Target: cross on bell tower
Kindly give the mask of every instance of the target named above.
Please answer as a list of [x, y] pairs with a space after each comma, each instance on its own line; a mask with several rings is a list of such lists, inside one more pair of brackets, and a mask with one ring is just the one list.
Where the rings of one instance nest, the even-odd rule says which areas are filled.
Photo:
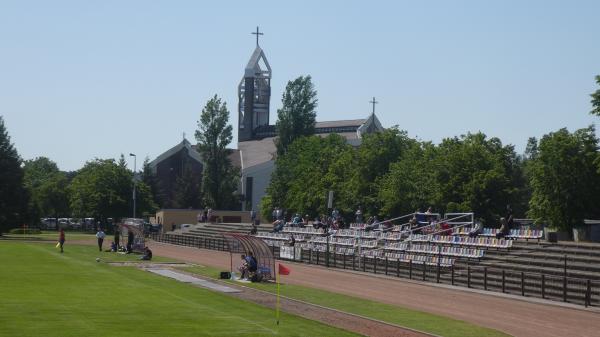
[[376, 101], [375, 97], [373, 97], [372, 101], [370, 101], [368, 102], [372, 104], [372, 114], [375, 114], [375, 105], [379, 103], [380, 102]]
[[264, 35], [264, 33], [262, 33], [259, 31], [259, 27], [257, 25], [256, 30], [256, 32], [252, 32], [251, 34], [256, 35], [256, 44], [258, 48], [259, 45], [259, 37], [260, 35]]

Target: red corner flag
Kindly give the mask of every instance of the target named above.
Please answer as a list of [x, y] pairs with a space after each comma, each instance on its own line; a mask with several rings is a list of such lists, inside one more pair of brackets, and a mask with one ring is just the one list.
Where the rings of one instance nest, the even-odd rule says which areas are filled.
[[281, 264], [279, 264], [278, 273], [281, 275], [289, 275], [291, 271], [288, 268]]

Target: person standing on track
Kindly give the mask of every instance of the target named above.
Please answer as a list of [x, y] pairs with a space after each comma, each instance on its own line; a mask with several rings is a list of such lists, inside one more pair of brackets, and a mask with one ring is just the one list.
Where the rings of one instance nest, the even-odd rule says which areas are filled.
[[98, 228], [98, 232], [96, 234], [96, 238], [97, 236], [99, 250], [100, 252], [102, 251], [102, 247], [103, 241], [106, 235], [105, 234], [101, 228]]
[[63, 248], [65, 240], [65, 233], [63, 228], [60, 228], [59, 233], [59, 243], [61, 251], [62, 254], [63, 252]]

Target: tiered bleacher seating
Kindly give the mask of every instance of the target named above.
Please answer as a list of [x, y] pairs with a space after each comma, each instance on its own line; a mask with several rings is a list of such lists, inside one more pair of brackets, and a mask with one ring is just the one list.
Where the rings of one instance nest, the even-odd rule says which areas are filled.
[[388, 241], [400, 241], [403, 239], [403, 235], [401, 233], [395, 232], [387, 232], [381, 237], [380, 238], [385, 240]]
[[444, 247], [435, 245], [423, 244], [413, 244], [405, 251], [412, 252], [428, 254], [436, 254], [448, 256], [453, 256], [458, 257], [479, 259], [483, 258], [484, 254], [484, 250], [478, 249], [458, 247]]
[[433, 235], [429, 241], [429, 242], [468, 246], [484, 247], [499, 248], [508, 248], [512, 247], [512, 240], [499, 239], [495, 238], [483, 237], [475, 237], [453, 236], [449, 236]]
[[401, 253], [385, 253], [384, 257], [390, 260], [397, 260], [401, 262], [406, 262], [421, 263], [425, 262], [425, 264], [430, 265], [438, 265], [445, 267], [449, 267], [453, 265], [455, 260], [451, 258], [427, 255], [420, 255]]
[[409, 244], [409, 242], [386, 242], [385, 246], [384, 247], [385, 250], [401, 251], [405, 251], [408, 248]]
[[315, 229], [315, 228], [310, 226], [308, 227], [295, 227], [285, 226], [282, 231], [285, 233], [305, 234], [308, 235], [323, 235], [324, 233], [324, 229], [320, 228], [319, 229]]
[[366, 249], [375, 248], [378, 246], [378, 241], [376, 240], [364, 240], [360, 242], [359, 246]]
[[509, 235], [506, 236], [510, 238], [527, 239], [534, 239], [538, 240], [542, 238], [543, 236], [543, 230], [527, 229], [514, 229], [510, 231]]

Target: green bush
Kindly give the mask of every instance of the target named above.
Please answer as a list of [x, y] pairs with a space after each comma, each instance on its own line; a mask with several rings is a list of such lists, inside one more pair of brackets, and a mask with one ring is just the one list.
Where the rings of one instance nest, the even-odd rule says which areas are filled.
[[9, 231], [10, 234], [41, 234], [41, 233], [40, 229], [34, 228], [14, 228]]

